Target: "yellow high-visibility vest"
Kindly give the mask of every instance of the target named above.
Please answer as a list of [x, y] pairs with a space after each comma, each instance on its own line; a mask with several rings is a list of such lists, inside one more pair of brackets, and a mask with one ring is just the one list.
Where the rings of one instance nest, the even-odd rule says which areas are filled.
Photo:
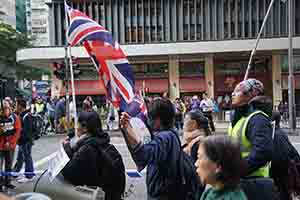
[[[228, 135], [233, 138], [240, 143], [241, 147], [241, 153], [243, 158], [249, 155], [252, 145], [246, 136], [246, 130], [248, 123], [251, 118], [252, 117], [257, 114], [262, 114], [268, 117], [269, 116], [265, 113], [261, 111], [256, 111], [247, 116], [248, 117], [243, 117], [237, 122], [233, 128], [230, 126], [228, 131]], [[254, 172], [249, 175], [249, 177], [254, 177], [252, 176], [261, 177], [269, 177], [269, 167], [266, 163], [266, 165], [258, 169]]]

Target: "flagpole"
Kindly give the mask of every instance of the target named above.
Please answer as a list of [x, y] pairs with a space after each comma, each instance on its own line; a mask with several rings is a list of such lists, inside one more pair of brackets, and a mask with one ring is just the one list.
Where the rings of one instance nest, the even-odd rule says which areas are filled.
[[257, 49], [261, 36], [262, 32], [264, 28], [270, 12], [272, 7], [275, 0], [272, 0], [268, 8], [267, 12], [265, 16], [259, 33], [256, 40], [255, 46], [252, 51], [250, 57], [246, 71], [244, 78], [244, 80], [248, 79], [249, 73], [250, 71], [253, 58], [254, 54], [255, 56], [256, 50]]
[[[73, 108], [74, 114], [74, 125], [75, 135], [77, 138], [77, 131], [78, 127], [77, 116], [76, 102], [75, 91], [74, 77], [73, 68], [72, 55], [71, 50], [71, 46], [69, 45], [67, 40], [68, 36], [67, 31], [69, 26], [69, 22], [68, 17], [66, 6], [66, 0], [64, 0], [65, 12], [65, 22], [66, 30], [65, 32], [66, 36], [65, 41], [67, 49], [67, 54], [69, 61], [70, 70], [71, 78], [72, 95], [74, 110]], [[67, 84], [69, 84], [68, 82]], [[69, 106], [68, 104], [67, 106]]]

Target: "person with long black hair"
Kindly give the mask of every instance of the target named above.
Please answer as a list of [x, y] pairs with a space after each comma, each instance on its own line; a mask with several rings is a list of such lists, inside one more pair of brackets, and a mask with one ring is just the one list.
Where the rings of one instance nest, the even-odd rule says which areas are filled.
[[63, 145], [66, 152], [70, 159], [68, 163], [61, 172], [64, 178], [72, 184], [77, 185], [97, 186], [102, 188], [105, 193], [105, 200], [118, 200], [122, 199], [125, 187], [125, 167], [121, 156], [115, 147], [111, 144], [109, 135], [103, 131], [100, 119], [96, 112], [92, 111], [93, 112], [83, 112], [79, 114], [78, 123], [77, 140], [73, 138], [72, 140], [66, 140]]
[[200, 110], [194, 110], [187, 113], [184, 119], [183, 134], [183, 138], [184, 142], [183, 149], [187, 154], [191, 156], [194, 162], [197, 160], [197, 153], [199, 144], [204, 138], [205, 137], [211, 135], [211, 132], [209, 128], [209, 124], [208, 120], [203, 114]]

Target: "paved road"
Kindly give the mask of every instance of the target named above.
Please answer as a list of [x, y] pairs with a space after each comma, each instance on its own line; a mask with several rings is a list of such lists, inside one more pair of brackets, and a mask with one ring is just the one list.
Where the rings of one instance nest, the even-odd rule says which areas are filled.
[[[44, 137], [38, 140], [35, 144], [33, 148], [33, 158], [35, 165], [35, 170], [45, 170], [48, 166], [49, 161], [57, 150], [59, 148], [60, 144], [64, 137], [63, 135], [54, 136]], [[137, 178], [133, 179], [133, 178], [128, 179], [127, 184], [127, 190], [131, 191], [129, 197], [126, 199], [146, 199], [146, 195], [145, 176], [141, 178]], [[111, 141], [121, 153], [126, 167], [126, 169], [135, 169], [135, 165], [131, 158], [125, 143], [122, 137], [116, 137], [117, 133], [112, 133], [113, 137], [111, 137]], [[290, 138], [297, 150], [300, 151], [300, 136], [290, 136]]]

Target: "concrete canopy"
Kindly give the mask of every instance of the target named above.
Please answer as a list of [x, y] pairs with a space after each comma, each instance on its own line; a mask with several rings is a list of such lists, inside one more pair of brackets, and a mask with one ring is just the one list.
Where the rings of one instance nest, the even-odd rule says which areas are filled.
[[[223, 53], [230, 52], [250, 52], [255, 44], [255, 40], [227, 40], [223, 41], [187, 42], [168, 43], [146, 44], [126, 45], [122, 45], [122, 47], [128, 55], [130, 57], [169, 55], [201, 54]], [[27, 64], [36, 67], [49, 67], [50, 64], [55, 61], [63, 60], [65, 55], [64, 48], [62, 47], [36, 47], [34, 48], [21, 49], [17, 51], [17, 62]], [[261, 39], [261, 40], [258, 46], [258, 51], [273, 51], [288, 50], [288, 38], [271, 38], [269, 39]], [[72, 47], [72, 55], [86, 62], [90, 62], [88, 55], [85, 51], [83, 47], [77, 47]], [[293, 45], [294, 49], [300, 49], [300, 37], [294, 37]]]

